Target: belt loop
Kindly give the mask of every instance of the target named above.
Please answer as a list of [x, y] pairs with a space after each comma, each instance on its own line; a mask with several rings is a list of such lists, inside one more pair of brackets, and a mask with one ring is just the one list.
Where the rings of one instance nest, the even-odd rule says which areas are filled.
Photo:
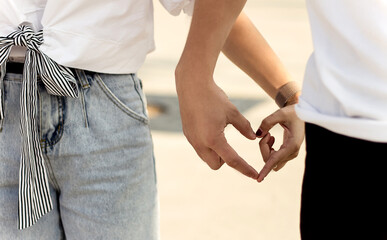
[[0, 131], [1, 133], [3, 129], [4, 119], [4, 83], [4, 79], [6, 72], [6, 61], [4, 64], [0, 65]]
[[87, 77], [85, 72], [84, 70], [76, 69], [75, 70], [76, 74], [81, 87], [83, 88], [81, 89], [85, 89], [90, 88], [90, 84]]
[[78, 80], [81, 87], [80, 91], [80, 100], [82, 105], [82, 109], [85, 127], [88, 128], [89, 124], [88, 123], [88, 116], [86, 108], [85, 94], [85, 90], [89, 88], [90, 88], [90, 84], [84, 70], [76, 69], [75, 68], [75, 72]]

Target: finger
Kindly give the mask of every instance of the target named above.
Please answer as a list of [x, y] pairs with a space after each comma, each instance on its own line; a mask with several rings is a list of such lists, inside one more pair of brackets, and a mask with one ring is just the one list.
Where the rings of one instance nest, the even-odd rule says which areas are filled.
[[280, 162], [285, 161], [289, 155], [288, 150], [285, 148], [284, 148], [277, 151], [274, 151], [271, 155], [269, 159], [266, 163], [262, 169], [259, 173], [258, 182], [262, 182], [266, 176], [270, 173], [272, 169], [276, 167]]
[[[299, 152], [298, 150], [293, 151], [289, 150], [289, 154], [287, 158], [283, 160], [281, 161], [283, 162], [278, 163], [278, 164], [273, 170], [277, 172], [278, 171], [282, 169], [289, 161], [297, 157]], [[293, 149], [297, 149], [296, 147]], [[289, 148], [290, 150], [290, 147]]]
[[242, 135], [251, 140], [255, 140], [256, 139], [256, 135], [254, 130], [253, 130], [249, 121], [236, 109], [235, 109], [233, 113], [228, 116], [229, 121]]
[[272, 151], [272, 147], [274, 143], [274, 137], [271, 136], [269, 132], [267, 135], [260, 140], [259, 144], [262, 157], [264, 162], [266, 162], [269, 158]]
[[273, 170], [276, 172], [280, 170], [286, 165], [288, 161], [284, 161], [282, 162], [277, 164], [277, 165]]
[[[275, 140], [274, 136], [271, 136], [268, 142], [268, 144], [270, 148], [270, 154], [271, 154], [276, 151], [273, 149], [273, 147]], [[266, 160], [265, 158], [265, 163], [269, 158], [269, 156]]]
[[228, 144], [226, 139], [223, 136], [218, 142], [218, 143], [210, 147], [224, 160], [226, 164], [235, 169], [241, 173], [247, 176], [256, 180], [258, 177], [258, 172], [244, 160], [240, 157], [232, 147]]
[[262, 137], [266, 135], [271, 128], [277, 124], [283, 122], [284, 120], [284, 115], [280, 112], [282, 111], [277, 110], [277, 111], [267, 117], [262, 121], [260, 126], [256, 133], [256, 134], [258, 137]]
[[197, 153], [202, 160], [207, 163], [209, 167], [213, 170], [219, 170], [224, 163], [224, 162], [217, 153], [212, 150], [209, 148], [204, 147], [197, 150], [195, 149]]
[[271, 150], [273, 146], [275, 141], [275, 137], [274, 136], [270, 136], [270, 138], [268, 142], [268, 145], [270, 146]]

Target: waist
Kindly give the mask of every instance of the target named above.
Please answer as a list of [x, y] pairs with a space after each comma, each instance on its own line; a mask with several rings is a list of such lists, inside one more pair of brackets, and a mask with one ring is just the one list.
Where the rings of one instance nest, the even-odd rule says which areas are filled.
[[16, 74], [23, 74], [24, 64], [24, 63], [17, 62], [11, 61], [7, 63], [6, 66], [5, 72], [7, 73]]
[[[16, 81], [22, 81], [22, 76], [24, 68], [24, 63], [14, 62], [11, 61], [6, 63], [5, 73], [10, 74], [12, 74], [7, 76], [8, 81], [9, 80]], [[95, 72], [84, 70], [82, 70], [82, 71], [86, 74], [93, 75], [97, 73]], [[69, 68], [75, 76], [77, 76], [76, 69], [74, 68]], [[40, 82], [40, 76], [36, 76], [38, 77], [38, 82]], [[81, 70], [81, 69], [79, 69], [77, 70]]]
[[28, 50], [24, 47], [16, 46], [14, 46], [11, 51], [9, 58], [10, 63], [11, 62], [24, 63], [25, 59], [26, 50]]

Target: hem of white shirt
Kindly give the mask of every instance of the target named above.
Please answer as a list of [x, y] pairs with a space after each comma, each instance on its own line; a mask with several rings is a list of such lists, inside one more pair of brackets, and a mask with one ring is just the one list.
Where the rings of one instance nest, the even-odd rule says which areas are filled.
[[145, 37], [134, 42], [129, 40], [125, 41], [117, 42], [104, 39], [99, 39], [87, 37], [83, 35], [73, 33], [54, 28], [44, 28], [44, 43], [40, 46], [40, 50], [52, 59], [63, 66], [110, 74], [123, 74], [136, 73], [143, 64], [148, 53], [152, 52], [155, 48], [153, 37]]
[[324, 114], [319, 112], [306, 102], [300, 99], [300, 103], [296, 105], [296, 112], [298, 117], [304, 121], [310, 123], [315, 124], [336, 133], [355, 138], [373, 142], [378, 142], [387, 143], [387, 120], [380, 120], [360, 118], [355, 118], [343, 116], [332, 116]]

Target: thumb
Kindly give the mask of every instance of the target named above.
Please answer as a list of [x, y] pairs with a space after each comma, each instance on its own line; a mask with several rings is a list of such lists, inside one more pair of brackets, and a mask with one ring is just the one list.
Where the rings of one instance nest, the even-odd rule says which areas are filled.
[[266, 135], [270, 130], [272, 127], [279, 123], [283, 123], [285, 121], [285, 117], [283, 113], [282, 115], [281, 109], [278, 110], [270, 115], [264, 119], [263, 119], [259, 128], [256, 133], [256, 136], [261, 137], [259, 138], [266, 136]]
[[276, 167], [277, 165], [281, 163], [281, 161], [287, 158], [289, 154], [287, 149], [281, 149], [277, 151], [274, 151], [269, 159], [259, 173], [258, 182], [262, 182], [266, 176], [270, 173], [272, 169]]
[[242, 135], [251, 140], [255, 140], [256, 139], [256, 135], [254, 131], [251, 126], [250, 122], [236, 109], [235, 109], [233, 114], [233, 117], [229, 118], [229, 123], [231, 123]]

